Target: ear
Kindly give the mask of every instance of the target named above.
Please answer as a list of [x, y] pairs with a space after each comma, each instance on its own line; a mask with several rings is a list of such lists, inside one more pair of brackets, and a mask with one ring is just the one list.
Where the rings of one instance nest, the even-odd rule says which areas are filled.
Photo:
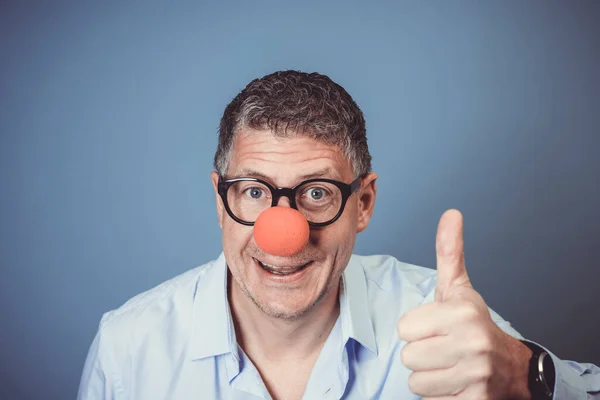
[[373, 214], [376, 196], [376, 180], [379, 176], [375, 173], [371, 172], [361, 181], [361, 188], [358, 192], [358, 216], [357, 233], [359, 233], [366, 229]]
[[223, 230], [224, 207], [223, 202], [218, 192], [218, 185], [219, 175], [216, 171], [212, 171], [210, 175], [216, 197], [216, 205], [218, 217], [219, 225]]

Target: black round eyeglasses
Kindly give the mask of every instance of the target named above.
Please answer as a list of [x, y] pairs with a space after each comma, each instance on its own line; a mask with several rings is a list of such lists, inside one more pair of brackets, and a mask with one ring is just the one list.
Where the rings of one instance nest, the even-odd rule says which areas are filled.
[[317, 178], [304, 181], [291, 188], [276, 188], [267, 182], [257, 178], [244, 177], [225, 180], [219, 176], [218, 192], [230, 217], [242, 225], [253, 226], [259, 215], [268, 208], [277, 206], [280, 197], [288, 197], [291, 207], [303, 214], [311, 227], [322, 227], [333, 223], [341, 216], [348, 199], [360, 186], [361, 179], [358, 178], [349, 184], [334, 180]]

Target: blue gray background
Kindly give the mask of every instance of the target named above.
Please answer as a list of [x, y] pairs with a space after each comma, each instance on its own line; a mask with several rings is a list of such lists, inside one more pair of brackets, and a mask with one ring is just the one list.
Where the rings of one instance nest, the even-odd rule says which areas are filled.
[[219, 119], [227, 102], [252, 79], [282, 68], [327, 73], [349, 91], [365, 112], [375, 170], [380, 174], [376, 212], [367, 231], [359, 235], [355, 251], [361, 254], [387, 253], [414, 264], [435, 268], [434, 239], [437, 221], [444, 210], [455, 206], [464, 212], [467, 266], [475, 286], [492, 307], [528, 338], [541, 342], [562, 358], [600, 363], [599, 323], [600, 175], [600, 10], [599, 2], [489, 2], [291, 3], [249, 2], [198, 4], [187, 8], [132, 4], [64, 5], [56, 3], [12, 5], [2, 2], [0, 16], [0, 399], [74, 399], [83, 363], [102, 313], [171, 277], [219, 256], [220, 236], [209, 175]]

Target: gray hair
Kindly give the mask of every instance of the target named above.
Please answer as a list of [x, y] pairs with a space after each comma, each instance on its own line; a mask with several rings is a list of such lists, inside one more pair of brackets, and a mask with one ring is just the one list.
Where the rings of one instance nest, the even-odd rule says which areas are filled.
[[339, 147], [352, 164], [355, 177], [363, 177], [371, 171], [371, 157], [368, 150], [365, 121], [361, 110], [344, 88], [334, 82], [327, 76], [316, 73], [305, 73], [297, 71], [279, 71], [252, 81], [228, 104], [220, 121], [218, 147], [214, 157], [214, 167], [221, 176], [225, 176], [230, 160], [235, 135], [243, 128], [255, 130], [269, 129], [278, 137], [291, 137], [295, 135], [304, 135]]

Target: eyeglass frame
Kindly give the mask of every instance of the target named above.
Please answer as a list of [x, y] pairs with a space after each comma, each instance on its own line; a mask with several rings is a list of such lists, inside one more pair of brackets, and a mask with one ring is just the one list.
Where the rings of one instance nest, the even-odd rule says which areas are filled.
[[272, 197], [272, 202], [269, 208], [277, 206], [280, 198], [285, 196], [289, 199], [291, 208], [295, 209], [299, 211], [296, 202], [296, 192], [300, 187], [309, 183], [318, 182], [323, 182], [332, 184], [339, 188], [342, 195], [342, 200], [340, 209], [336, 215], [329, 221], [318, 223], [307, 221], [310, 227], [323, 227], [332, 224], [340, 218], [344, 210], [348, 199], [360, 186], [362, 178], [357, 178], [349, 184], [339, 181], [323, 178], [315, 178], [303, 181], [291, 188], [281, 187], [277, 188], [262, 179], [249, 177], [242, 177], [225, 180], [221, 175], [217, 185], [218, 193], [222, 200], [228, 214], [232, 219], [241, 224], [247, 226], [254, 226], [256, 221], [252, 222], [245, 221], [235, 216], [228, 203], [227, 196], [227, 192], [232, 184], [242, 181], [256, 182], [265, 186], [270, 190]]

